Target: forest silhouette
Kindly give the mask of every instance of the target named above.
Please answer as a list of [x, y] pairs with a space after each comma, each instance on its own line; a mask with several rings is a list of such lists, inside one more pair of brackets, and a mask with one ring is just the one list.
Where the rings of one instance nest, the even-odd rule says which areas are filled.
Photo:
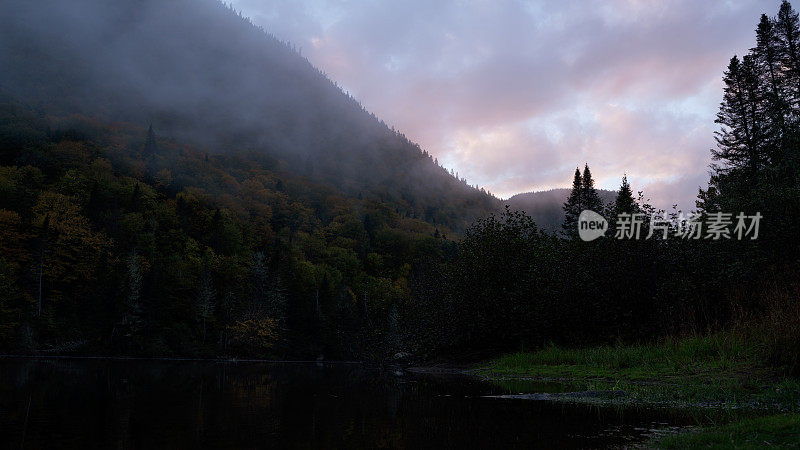
[[679, 211], [656, 211], [622, 173], [619, 192], [597, 192], [589, 165], [576, 169], [573, 187], [557, 217], [551, 210], [545, 227], [444, 167], [413, 142], [366, 110], [295, 50], [218, 1], [27, 2], [13, 0], [0, 7], [0, 195], [0, 350], [11, 353], [286, 358], [317, 357], [384, 361], [396, 357], [471, 359], [554, 343], [575, 346], [654, 340], [740, 327], [769, 343], [768, 364], [800, 370], [800, 309], [796, 302], [800, 204], [800, 27], [797, 14], [785, 0], [775, 17], [761, 16], [751, 52], [731, 59], [726, 69], [709, 185], [698, 194], [697, 215], [745, 212], [764, 216], [758, 240], [660, 239], [620, 240], [611, 236], [586, 243], [577, 238], [577, 216], [586, 208], [605, 215], [612, 229], [619, 214], [667, 215], [673, 236], [681, 225]]

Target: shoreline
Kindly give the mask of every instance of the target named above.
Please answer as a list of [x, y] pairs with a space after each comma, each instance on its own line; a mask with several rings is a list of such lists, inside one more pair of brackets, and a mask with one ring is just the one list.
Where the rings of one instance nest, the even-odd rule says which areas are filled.
[[531, 401], [547, 401], [590, 404], [602, 406], [670, 408], [677, 411], [698, 412], [698, 426], [676, 431], [653, 439], [645, 444], [649, 448], [693, 448], [711, 446], [800, 446], [800, 378], [788, 374], [780, 369], [762, 364], [753, 355], [736, 348], [715, 347], [715, 351], [709, 352], [703, 344], [715, 341], [714, 336], [669, 344], [632, 347], [606, 347], [575, 349], [546, 348], [534, 353], [515, 353], [494, 359], [464, 372], [481, 379], [520, 392], [527, 382], [534, 391], [537, 383], [569, 385], [569, 389], [554, 392], [523, 392], [495, 397]]
[[49, 359], [72, 360], [93, 360], [126, 361], [150, 361], [179, 362], [183, 361], [190, 362], [218, 362], [229, 363], [250, 362], [280, 364], [340, 364], [363, 365], [370, 365], [365, 361], [315, 360], [284, 360], [274, 359], [234, 358], [201, 358], [179, 357], [144, 357], [122, 356], [83, 356], [61, 355], [0, 355], [0, 360], [7, 359]]

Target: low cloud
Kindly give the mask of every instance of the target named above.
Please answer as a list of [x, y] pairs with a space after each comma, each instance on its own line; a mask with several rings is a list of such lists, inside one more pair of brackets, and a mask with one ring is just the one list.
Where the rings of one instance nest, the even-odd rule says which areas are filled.
[[661, 208], [677, 203], [684, 209], [692, 207], [698, 184], [705, 184], [716, 111], [721, 95], [721, 76], [728, 58], [751, 47], [759, 14], [777, 11], [777, 3], [753, 0], [695, 1], [618, 0], [614, 1], [428, 1], [306, 0], [264, 3], [253, 0], [234, 0], [233, 4], [261, 26], [303, 48], [303, 53], [372, 111], [410, 137], [459, 174], [503, 197], [530, 190], [569, 186], [574, 166], [589, 163], [600, 187], [615, 188], [624, 173]]

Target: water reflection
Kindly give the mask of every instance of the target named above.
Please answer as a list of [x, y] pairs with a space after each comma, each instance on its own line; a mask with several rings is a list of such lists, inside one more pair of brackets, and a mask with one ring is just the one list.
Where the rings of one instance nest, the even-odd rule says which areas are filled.
[[286, 364], [167, 361], [50, 360], [0, 359], [0, 432], [10, 448], [62, 447], [169, 448], [202, 447], [244, 448], [268, 447], [281, 448], [388, 448], [563, 447], [598, 447], [623, 445], [645, 439], [653, 430], [690, 421], [659, 410], [622, 410], [581, 405], [488, 398], [482, 396], [509, 393], [507, 389], [460, 376], [445, 377], [376, 370], [353, 364]]

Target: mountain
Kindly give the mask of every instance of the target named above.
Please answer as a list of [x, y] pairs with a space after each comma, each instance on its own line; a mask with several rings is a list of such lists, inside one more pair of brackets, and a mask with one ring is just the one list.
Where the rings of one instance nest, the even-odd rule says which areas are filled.
[[500, 200], [452, 176], [421, 148], [371, 114], [296, 51], [216, 0], [24, 1], [0, 2], [0, 293], [0, 352], [291, 357], [381, 357], [397, 353], [404, 331], [398, 324], [399, 311], [407, 310], [413, 283], [426, 263], [455, 255], [457, 234], [479, 217], [500, 209]]
[[398, 330], [390, 318], [410, 298], [410, 281], [424, 261], [436, 261], [456, 250], [450, 231], [400, 212], [401, 203], [349, 196], [329, 184], [282, 169], [274, 160], [257, 152], [210, 154], [202, 147], [158, 137], [152, 129], [121, 122], [108, 125], [80, 115], [42, 115], [20, 103], [0, 95], [0, 351], [92, 354], [195, 355], [235, 355], [308, 358], [323, 354], [340, 357], [380, 357], [396, 353]]
[[[566, 201], [572, 189], [564, 188], [550, 189], [552, 190], [531, 192], [517, 194], [504, 201], [511, 209], [523, 211], [532, 217], [537, 225], [546, 230], [556, 231], [560, 230], [565, 217], [563, 209], [563, 205]], [[617, 193], [613, 191], [598, 189], [597, 191], [603, 203], [609, 203], [615, 200]]]
[[102, 0], [44, 1], [9, 0], [0, 4], [0, 90], [46, 114], [80, 114], [105, 122], [120, 121], [154, 127], [161, 135], [203, 147], [212, 154], [254, 151], [274, 157], [288, 170], [331, 184], [351, 197], [360, 195], [397, 204], [400, 212], [461, 231], [475, 218], [500, 207], [495, 198], [450, 175], [447, 170], [437, 165], [428, 153], [370, 113], [287, 43], [282, 42], [217, 0], [126, 0], [111, 2]]

